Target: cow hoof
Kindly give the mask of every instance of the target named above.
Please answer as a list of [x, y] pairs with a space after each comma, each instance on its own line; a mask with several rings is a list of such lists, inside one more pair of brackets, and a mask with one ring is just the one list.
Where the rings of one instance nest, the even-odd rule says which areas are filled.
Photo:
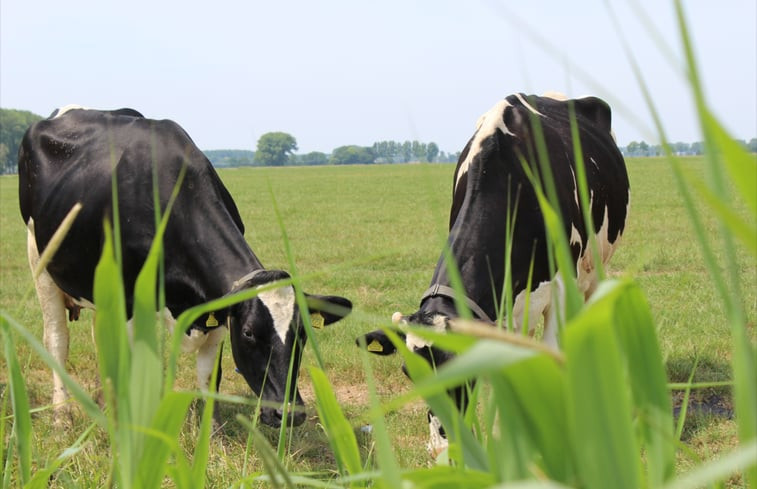
[[54, 408], [53, 417], [53, 423], [56, 429], [66, 429], [72, 427], [74, 422], [74, 407], [70, 403], [66, 402], [66, 403], [59, 405]]

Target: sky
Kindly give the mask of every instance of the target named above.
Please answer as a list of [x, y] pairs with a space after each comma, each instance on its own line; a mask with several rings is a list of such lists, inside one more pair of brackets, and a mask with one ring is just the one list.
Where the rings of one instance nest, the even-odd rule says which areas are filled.
[[[48, 116], [54, 109], [72, 103], [100, 109], [131, 107], [154, 119], [172, 119], [184, 127], [201, 149], [254, 149], [261, 134], [280, 130], [296, 137], [300, 155], [312, 151], [329, 152], [340, 145], [368, 145], [381, 140], [436, 142], [444, 152], [459, 152], [473, 133], [478, 117], [508, 94], [556, 91], [572, 96], [596, 95], [612, 106], [614, 131], [619, 145], [642, 140], [655, 144], [659, 139], [630, 60], [637, 62], [670, 141], [701, 141], [692, 95], [688, 88], [673, 1], [641, 0], [508, 1], [504, 0], [259, 1], [162, 1], [0, 0], [0, 106]], [[684, 8], [705, 93], [717, 117], [735, 138], [749, 140], [757, 135], [757, 3], [753, 0], [683, 0]]]

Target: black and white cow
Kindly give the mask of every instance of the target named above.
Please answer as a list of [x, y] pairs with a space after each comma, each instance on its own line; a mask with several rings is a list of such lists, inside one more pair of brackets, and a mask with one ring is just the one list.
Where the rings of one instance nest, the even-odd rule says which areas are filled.
[[[43, 313], [45, 345], [54, 357], [64, 366], [68, 355], [69, 337], [66, 308], [72, 321], [77, 318], [80, 307], [93, 307], [93, 276], [102, 249], [104, 217], [112, 215], [111, 178], [115, 164], [118, 192], [124, 283], [128, 310], [131, 314], [135, 281], [156, 232], [153, 190], [153, 161], [156, 165], [161, 211], [164, 210], [182, 167], [186, 164], [186, 173], [164, 235], [166, 317], [171, 321], [186, 309], [243, 289], [263, 286], [290, 277], [285, 271], [266, 270], [244, 239], [244, 226], [233, 199], [207, 159], [181, 127], [170, 120], [150, 120], [133, 110], [97, 111], [69, 105], [28, 128], [19, 151], [19, 194], [21, 214], [28, 227], [28, 252], [32, 270], [62, 220], [77, 202], [83, 207], [47, 268], [35, 282]], [[265, 400], [281, 407], [263, 406], [260, 420], [275, 427], [281, 425], [285, 400], [295, 403], [286, 422], [297, 426], [304, 421], [303, 401], [297, 388], [297, 372], [306, 338], [293, 286], [262, 291], [257, 297], [198, 319], [184, 337], [183, 350], [197, 352], [197, 372], [199, 388], [207, 389], [217, 353], [224, 338], [228, 324], [234, 361], [252, 390]], [[351, 311], [351, 301], [340, 297], [306, 295], [315, 326], [339, 321]], [[68, 396], [59, 376], [53, 372], [53, 404], [60, 407]], [[295, 357], [290, 393], [285, 390], [291, 355]]]
[[[513, 298], [513, 319], [516, 329], [522, 329], [527, 303], [529, 332], [544, 317], [543, 341], [556, 348], [558, 344], [558, 310], [564, 303], [553, 305], [553, 297], [564, 298], [564, 287], [559, 275], [551, 275], [548, 259], [548, 243], [542, 215], [535, 190], [524, 169], [524, 161], [534, 174], [540, 175], [537, 145], [538, 133], [542, 134], [555, 186], [565, 234], [571, 246], [578, 286], [588, 299], [598, 283], [595, 264], [578, 196], [569, 106], [574, 105], [590, 196], [591, 213], [601, 261], [605, 264], [610, 258], [624, 229], [629, 203], [629, 183], [623, 158], [616, 145], [611, 129], [611, 110], [603, 100], [591, 97], [569, 100], [557, 95], [537, 97], [514, 94], [499, 102], [479, 119], [477, 129], [460, 156], [454, 175], [448, 246], [461, 275], [466, 295], [462, 300], [477, 319], [494, 324], [505, 283], [505, 267], [510, 266]], [[433, 274], [431, 286], [421, 298], [419, 310], [408, 317], [396, 312], [392, 318], [395, 323], [422, 325], [445, 331], [449, 319], [459, 317], [443, 254]], [[409, 348], [437, 366], [444, 364], [452, 355], [433, 346], [411, 333], [404, 337]], [[363, 339], [369, 350], [385, 356], [396, 350], [381, 329], [365, 335]], [[431, 435], [430, 450], [435, 454], [447, 444], [438, 420], [429, 413]], [[508, 210], [513, 219], [511, 262], [506, 264], [506, 229]], [[465, 407], [465, 390], [460, 388], [451, 393], [461, 408]], [[533, 265], [532, 288], [526, 291], [532, 259]]]

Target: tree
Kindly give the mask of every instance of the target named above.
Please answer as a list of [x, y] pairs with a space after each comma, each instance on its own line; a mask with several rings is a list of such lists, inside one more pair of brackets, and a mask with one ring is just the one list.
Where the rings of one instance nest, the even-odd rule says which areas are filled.
[[410, 141], [406, 141], [402, 143], [400, 150], [399, 149], [403, 162], [409, 162], [412, 158], [412, 145]]
[[314, 151], [305, 154], [297, 157], [297, 163], [303, 165], [324, 165], [328, 163], [328, 157], [325, 153]]
[[254, 158], [255, 164], [265, 166], [283, 166], [289, 161], [292, 153], [297, 150], [297, 143], [295, 138], [288, 133], [280, 132], [270, 132], [262, 135], [258, 141]]
[[228, 167], [251, 166], [254, 162], [254, 152], [247, 150], [232, 150], [207, 150], [203, 151], [206, 156], [214, 167]]
[[749, 151], [753, 153], [757, 153], [757, 138], [751, 138], [747, 145]]
[[425, 158], [426, 152], [426, 145], [415, 140], [411, 144], [411, 149], [414, 161], [421, 161]]
[[25, 132], [32, 123], [42, 119], [42, 117], [27, 111], [8, 109], [0, 109], [0, 144], [4, 145], [6, 149], [2, 159], [0, 159], [0, 173], [15, 173], [17, 170], [17, 159], [19, 146]]
[[628, 156], [638, 156], [639, 148], [639, 142], [635, 141], [631, 141], [626, 147], [626, 150], [628, 154]]
[[435, 161], [435, 160], [439, 153], [439, 148], [437, 144], [433, 142], [429, 142], [427, 146], [426, 153], [426, 161], [431, 162]]
[[370, 147], [364, 147], [353, 145], [343, 146], [337, 148], [333, 151], [329, 162], [332, 164], [342, 165], [343, 164], [367, 164], [374, 163], [375, 159], [375, 155]]
[[10, 152], [8, 148], [5, 143], [0, 143], [0, 162], [2, 162], [2, 167], [0, 167], [0, 171], [4, 173], [13, 173], [13, 168], [12, 159], [8, 157]]

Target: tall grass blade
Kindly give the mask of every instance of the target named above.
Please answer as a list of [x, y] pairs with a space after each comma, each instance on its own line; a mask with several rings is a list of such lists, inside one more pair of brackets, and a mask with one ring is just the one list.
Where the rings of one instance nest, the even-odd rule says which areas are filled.
[[16, 443], [16, 451], [18, 459], [18, 471], [19, 481], [25, 485], [31, 478], [32, 455], [31, 444], [33, 437], [31, 421], [29, 400], [20, 366], [16, 355], [14, 343], [5, 320], [2, 320], [2, 333], [8, 373], [8, 381], [13, 412], [13, 437]]
[[[522, 470], [520, 479], [534, 477], [534, 463], [544, 473], [554, 480], [570, 484], [574, 480], [575, 472], [569, 437], [567, 414], [564, 408], [566, 404], [566, 372], [551, 358], [545, 355], [537, 355], [509, 366], [503, 372], [503, 376], [492, 376], [492, 389], [499, 408], [500, 435], [506, 447], [512, 440], [517, 429], [525, 439], [521, 445], [529, 451], [521, 455], [522, 463], [508, 471], [510, 481], [516, 479], [515, 474]], [[494, 454], [505, 463], [510, 460], [509, 451]]]
[[[213, 427], [214, 413], [216, 400], [213, 395], [205, 396], [205, 403], [202, 416], [199, 436], [195, 446], [193, 461], [191, 470], [192, 474], [192, 478], [196, 483], [195, 487], [202, 489], [205, 487], [205, 477], [210, 450], [210, 440]], [[219, 372], [218, 368], [223, 349], [219, 348], [216, 357], [215, 366], [212, 373], [209, 385], [212, 393], [217, 393], [216, 389]]]
[[17, 322], [4, 311], [0, 309], [0, 323], [5, 325], [16, 334], [21, 337], [42, 360], [50, 368], [58, 373], [72, 398], [76, 400], [82, 407], [87, 416], [94, 421], [102, 428], [106, 428], [107, 424], [107, 419], [103, 413], [87, 392], [82, 388], [50, 354], [40, 340], [26, 328]]
[[[134, 474], [134, 487], [143, 488], [160, 487], [166, 472], [168, 458], [172, 453], [178, 457], [183, 457], [182, 449], [178, 444], [179, 431], [183, 425], [190, 405], [195, 396], [188, 392], [169, 392], [161, 400], [149, 429], [144, 431], [145, 438], [143, 450], [140, 454], [137, 469]], [[195, 478], [196, 487], [202, 487], [200, 481], [204, 482], [204, 473], [199, 482]]]
[[360, 353], [368, 391], [371, 409], [369, 413], [371, 422], [373, 427], [373, 435], [376, 445], [376, 457], [378, 465], [381, 470], [381, 476], [377, 481], [380, 486], [388, 489], [402, 486], [400, 474], [400, 467], [394, 454], [383, 414], [381, 410], [375, 386], [375, 379], [364, 340], [365, 339], [361, 338]]
[[11, 479], [13, 472], [12, 468], [13, 464], [14, 450], [15, 442], [12, 435], [8, 440], [8, 447], [6, 451], [7, 455], [4, 466], [3, 475], [2, 485], [3, 489], [11, 487]]
[[[563, 220], [559, 213], [559, 208], [554, 206], [551, 202], [556, 202], [556, 195], [552, 201], [545, 194], [542, 187], [544, 180], [551, 183], [550, 187], [554, 187], [553, 178], [551, 172], [545, 172], [545, 176], [540, 180], [525, 160], [521, 160], [522, 167], [535, 191], [544, 222], [549, 244], [550, 258], [550, 273], [554, 276], [554, 263], [556, 262], [560, 285], [553, 288], [552, 297], [552, 307], [557, 315], [558, 330], [580, 310], [583, 305], [583, 298], [574, 279], [575, 275], [575, 268], [568, 239], [565, 233]], [[536, 118], [531, 121], [537, 121], [534, 125], [537, 134], [541, 134], [541, 129]], [[542, 136], [536, 138], [544, 144]], [[548, 168], [549, 164], [543, 163], [542, 166]], [[546, 153], [546, 149], [542, 151]]]
[[[162, 219], [156, 223], [156, 232], [146, 259], [135, 282], [132, 318], [133, 329], [131, 362], [129, 379], [128, 398], [119, 400], [129, 402], [131, 410], [131, 423], [135, 426], [148, 427], [161, 401], [162, 389], [162, 380], [163, 364], [156, 326], [156, 314], [158, 297], [157, 290], [158, 273], [162, 254], [163, 238], [173, 206], [186, 173], [186, 160], [180, 171]], [[144, 435], [137, 431], [134, 435], [134, 445], [135, 457], [139, 457], [144, 439]], [[154, 206], [157, 220], [160, 207], [159, 197], [155, 195]], [[155, 174], [153, 180], [158, 180]]]
[[340, 407], [329, 382], [322, 370], [314, 367], [309, 370], [316, 397], [316, 405], [320, 421], [323, 425], [328, 437], [329, 442], [336, 458], [341, 476], [356, 475], [362, 471], [362, 463], [356, 437], [352, 427], [345, 417]]
[[[467, 358], [457, 357], [443, 366], [436, 374], [426, 360], [408, 349], [405, 343], [393, 332], [387, 329], [386, 333], [402, 356], [414, 386], [410, 393], [389, 402], [389, 406], [402, 404], [414, 396], [422, 396], [432, 411], [440, 420], [445, 429], [450, 445], [450, 459], [475, 470], [490, 471], [488, 459], [482, 447], [475, 438], [451, 399], [446, 393], [447, 389], [457, 386], [470, 378], [476, 367], [471, 364], [488, 365], [488, 362], [477, 363], [480, 358]], [[459, 447], [460, 453], [457, 453], [454, 443]], [[480, 371], [474, 375], [481, 375]]]
[[568, 418], [579, 477], [588, 489], [597, 489], [609, 487], [635, 489], [640, 488], [639, 471], [639, 451], [633, 432], [629, 394], [626, 389], [620, 349], [612, 325], [612, 305], [604, 302], [597, 302], [574, 319], [564, 330], [563, 343], [567, 359]]
[[490, 473], [473, 470], [461, 470], [454, 467], [438, 465], [430, 468], [417, 470], [406, 473], [404, 478], [407, 482], [409, 487], [416, 489], [473, 489], [493, 487], [494, 481]]
[[656, 330], [648, 304], [639, 286], [631, 281], [605, 281], [595, 293], [596, 302], [592, 301], [592, 307], [598, 307], [609, 313], [608, 324], [613, 324], [625, 365], [626, 377], [631, 387], [633, 406], [638, 418], [636, 423], [647, 454], [648, 487], [659, 487], [673, 476], [676, 450], [672, 409], [661, 352], [657, 341]]
[[114, 456], [113, 461], [116, 472], [116, 478], [123, 486], [131, 487], [134, 462], [134, 446], [133, 433], [128, 428], [131, 424], [131, 416], [129, 398], [129, 377], [131, 358], [126, 329], [126, 308], [120, 266], [115, 257], [113, 245], [113, 236], [109, 223], [106, 222], [102, 255], [95, 270], [93, 296], [98, 310], [95, 316], [95, 336], [101, 380], [103, 384], [106, 401], [109, 407], [110, 426], [109, 430]]
[[86, 445], [97, 424], [92, 424], [78, 437], [74, 444], [67, 448], [47, 466], [36, 471], [31, 480], [25, 489], [46, 489], [50, 486], [50, 482], [56, 471], [65, 463], [85, 449]]
[[675, 440], [680, 440], [682, 435], [687, 415], [690, 395], [692, 387], [694, 375], [699, 361], [699, 356], [694, 358], [694, 363], [691, 370], [685, 390], [679, 413], [679, 418], [676, 426], [675, 435]]
[[[739, 181], [731, 182], [746, 201], [753, 221], [757, 218], [757, 184], [754, 179], [741, 181], [742, 177], [750, 177], [754, 171], [754, 163], [744, 152], [738, 149], [732, 139], [712, 115], [706, 103], [681, 1], [676, 0], [675, 5], [681, 39], [684, 49], [689, 79], [708, 151], [708, 160], [710, 164], [712, 185], [716, 194], [725, 202], [729, 201], [729, 191], [726, 187], [724, 168]], [[726, 267], [731, 279], [730, 290], [722, 290], [721, 295], [731, 327], [733, 345], [734, 403], [738, 419], [739, 435], [741, 443], [748, 443], [757, 440], [757, 387], [757, 350], [747, 334], [746, 330], [737, 262], [730, 232], [726, 230], [722, 234], [722, 244], [726, 259]], [[753, 465], [745, 475], [750, 485], [757, 486], [757, 465]], [[719, 153], [728, 161], [723, 165], [717, 157]], [[716, 273], [713, 266], [710, 273]]]
[[[0, 482], [0, 488], [4, 489], [9, 486], [5, 482], [6, 478], [9, 479], [11, 470], [11, 458], [13, 440], [11, 436], [6, 437], [7, 420], [6, 415], [8, 407], [8, 396], [4, 390], [0, 400], [0, 466], [4, 466], [3, 473], [5, 475]], [[6, 442], [9, 446], [8, 450], [6, 450]], [[8, 459], [6, 459], [6, 455], [8, 455]]]
[[275, 451], [260, 432], [251, 421], [242, 416], [238, 416], [237, 420], [247, 428], [252, 435], [252, 441], [262, 461], [266, 471], [270, 477], [269, 481], [274, 489], [285, 488], [292, 489], [295, 487], [287, 470], [280, 461]]
[[[710, 235], [705, 229], [679, 162], [673, 155], [667, 142], [661, 120], [628, 43], [623, 38], [623, 44], [657, 129], [663, 147], [670, 161], [679, 191], [683, 199], [714, 286], [719, 294], [731, 327], [733, 350], [732, 366], [735, 380], [734, 391], [734, 403], [737, 415], [740, 439], [742, 443], [757, 439], [757, 419], [754, 415], [757, 410], [757, 361], [755, 348], [745, 331], [738, 272], [731, 235], [734, 231], [726, 226], [721, 234], [724, 243], [718, 247], [725, 251], [727, 272], [725, 276], [709, 241]], [[752, 215], [752, 223], [757, 217], [755, 180], [749, 177], [754, 171], [754, 165], [711, 114], [705, 100], [681, 2], [674, 2], [681, 39], [685, 54], [688, 79], [700, 121], [707, 152], [707, 159], [710, 164], [710, 181], [713, 195], [719, 201], [712, 206], [712, 198], [706, 197], [717, 214], [719, 209], [727, 208], [730, 198], [723, 173], [725, 168], [742, 199], [748, 203], [747, 210]], [[757, 468], [752, 467], [746, 475], [750, 485], [757, 486]], [[747, 246], [751, 241], [751, 224], [745, 237], [737, 230], [736, 235], [746, 239]], [[618, 28], [620, 23], [613, 15], [613, 20]], [[754, 247], [748, 252], [755, 254]], [[730, 286], [726, 283], [729, 277], [731, 282]]]
[[[706, 462], [698, 466], [689, 472], [677, 478], [664, 486], [664, 489], [692, 489], [704, 487], [716, 483], [741, 472], [748, 472], [754, 470], [757, 465], [757, 441], [753, 441], [741, 444], [732, 451], [714, 460]], [[746, 487], [751, 487], [748, 483]]]

